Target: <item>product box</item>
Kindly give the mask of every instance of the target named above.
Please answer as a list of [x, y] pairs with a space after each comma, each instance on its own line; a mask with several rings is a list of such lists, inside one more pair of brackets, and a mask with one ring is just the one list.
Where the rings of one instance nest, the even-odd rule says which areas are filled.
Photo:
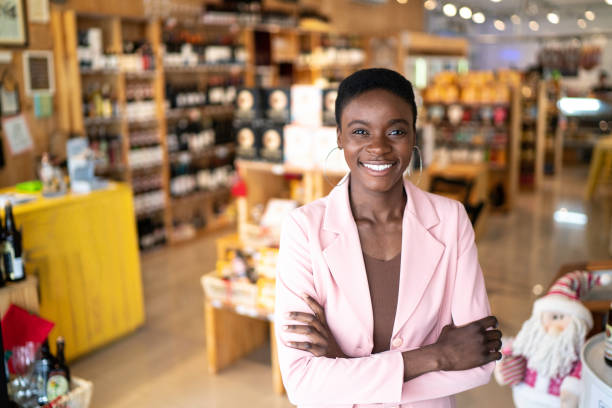
[[272, 123], [262, 125], [259, 132], [260, 137], [259, 150], [259, 158], [265, 161], [283, 163], [283, 149], [284, 142], [283, 131], [283, 127], [280, 125]]
[[313, 155], [315, 128], [297, 125], [286, 125], [284, 128], [284, 160], [286, 164], [300, 168], [310, 169], [314, 167], [314, 157]]
[[335, 105], [338, 93], [337, 89], [332, 88], [323, 90], [322, 111], [322, 121], [324, 126], [336, 126], [335, 109]]
[[277, 122], [286, 123], [290, 121], [290, 90], [281, 88], [263, 89], [263, 93], [265, 96], [265, 114], [267, 119]]
[[239, 120], [249, 121], [261, 117], [262, 105], [260, 90], [255, 88], [241, 88], [237, 93], [235, 105], [236, 107], [235, 118]]
[[291, 88], [291, 117], [292, 123], [307, 126], [320, 126], [322, 122], [322, 89], [316, 86], [306, 85], [293, 85]]
[[256, 160], [258, 157], [259, 144], [258, 129], [250, 123], [244, 123], [242, 124], [236, 124], [234, 128], [234, 132], [236, 143], [236, 154], [237, 158], [249, 160]]

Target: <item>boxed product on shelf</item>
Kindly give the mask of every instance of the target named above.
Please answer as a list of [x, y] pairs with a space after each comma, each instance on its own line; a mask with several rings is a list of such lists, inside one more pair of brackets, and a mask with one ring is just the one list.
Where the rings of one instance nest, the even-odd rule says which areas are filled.
[[293, 85], [291, 88], [291, 121], [295, 124], [310, 126], [320, 126], [322, 122], [322, 91], [320, 87], [308, 85]]
[[309, 169], [314, 167], [314, 159], [313, 155], [314, 145], [313, 141], [316, 128], [291, 124], [284, 127], [284, 154], [284, 160], [286, 164], [300, 168]]
[[251, 283], [245, 279], [236, 279], [234, 280], [226, 279], [213, 275], [209, 274], [202, 277], [202, 282], [205, 293], [208, 299], [212, 301], [216, 301], [249, 308], [256, 308], [258, 301], [258, 289], [257, 285]]
[[259, 153], [259, 158], [265, 161], [283, 163], [283, 143], [284, 145], [283, 127], [277, 124], [267, 123], [262, 126], [259, 131], [260, 141], [258, 144], [260, 146]]
[[335, 104], [337, 97], [339, 91], [335, 88], [323, 89], [322, 114], [322, 119], [323, 125], [328, 126], [336, 126], [335, 109]]
[[204, 62], [207, 64], [212, 64], [231, 63], [233, 59], [233, 53], [232, 46], [228, 45], [206, 45], [204, 52]]
[[286, 123], [290, 120], [290, 90], [282, 88], [263, 89], [265, 96], [265, 110], [266, 118], [270, 120]]
[[236, 98], [236, 103], [235, 118], [241, 120], [252, 120], [261, 117], [262, 106], [262, 102], [260, 93], [260, 89], [252, 88], [242, 88], [238, 90]]
[[259, 140], [261, 139], [258, 137], [259, 129], [251, 123], [238, 123], [234, 129], [235, 139], [237, 144], [236, 149], [236, 156], [239, 158], [249, 160], [254, 160], [258, 158]]

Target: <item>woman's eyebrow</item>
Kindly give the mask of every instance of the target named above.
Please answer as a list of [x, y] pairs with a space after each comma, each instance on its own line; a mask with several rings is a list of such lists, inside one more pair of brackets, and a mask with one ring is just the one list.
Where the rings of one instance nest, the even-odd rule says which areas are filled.
[[402, 123], [408, 126], [410, 126], [410, 124], [407, 120], [400, 118], [396, 119], [392, 119], [388, 121], [388, 125], [392, 125], [400, 123]]
[[367, 126], [369, 125], [369, 123], [365, 121], [357, 119], [355, 120], [351, 120], [353, 121], [349, 122], [347, 126], [349, 126], [349, 127], [355, 124], [361, 124]]

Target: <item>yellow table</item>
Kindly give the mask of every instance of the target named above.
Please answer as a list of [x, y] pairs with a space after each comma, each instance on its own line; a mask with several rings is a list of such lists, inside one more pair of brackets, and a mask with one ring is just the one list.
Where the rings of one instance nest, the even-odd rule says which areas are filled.
[[605, 183], [612, 173], [612, 137], [607, 137], [599, 139], [594, 149], [591, 161], [588, 179], [585, 194], [585, 199], [591, 199], [595, 191], [597, 185], [601, 177]]
[[40, 195], [35, 201], [14, 206], [14, 214], [18, 227], [23, 228], [24, 246], [27, 256], [26, 273], [36, 275], [39, 282], [40, 304], [40, 316], [55, 322], [55, 327], [50, 335], [50, 342], [53, 349], [56, 337], [62, 335], [66, 340], [66, 359], [74, 359], [134, 330], [145, 322], [140, 266], [132, 194], [131, 189], [125, 184], [111, 183], [109, 188], [83, 195], [71, 194], [57, 198], [44, 198]]

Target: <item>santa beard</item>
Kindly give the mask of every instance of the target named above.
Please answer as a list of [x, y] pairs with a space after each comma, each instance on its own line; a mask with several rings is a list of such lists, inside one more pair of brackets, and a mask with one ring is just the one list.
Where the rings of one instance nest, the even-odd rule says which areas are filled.
[[579, 353], [583, 345], [587, 329], [586, 325], [582, 320], [574, 318], [564, 331], [557, 336], [552, 336], [546, 333], [541, 322], [541, 314], [532, 317], [524, 323], [512, 345], [513, 355], [523, 355], [527, 360], [527, 367], [548, 378], [564, 377], [569, 374], [574, 364], [579, 358]]

